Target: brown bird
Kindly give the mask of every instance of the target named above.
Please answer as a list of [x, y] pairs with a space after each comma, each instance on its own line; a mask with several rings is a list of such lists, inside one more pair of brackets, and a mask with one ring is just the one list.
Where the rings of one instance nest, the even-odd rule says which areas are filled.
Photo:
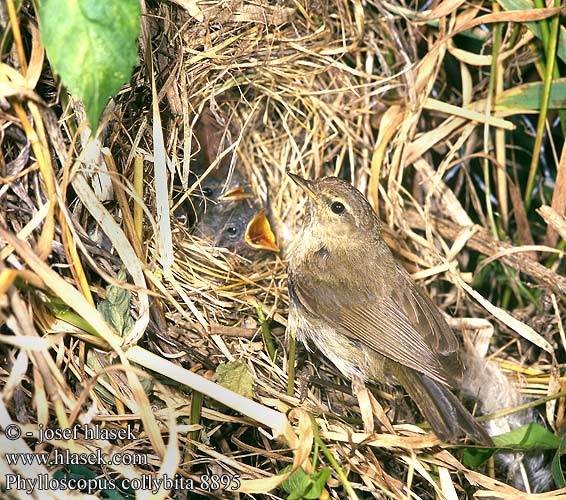
[[344, 180], [333, 177], [312, 181], [288, 173], [310, 198], [305, 226], [289, 261], [289, 327], [302, 342], [314, 344], [355, 385], [371, 380], [401, 384], [414, 401], [441, 440], [454, 441], [464, 434], [485, 445], [492, 445], [490, 437], [449, 389], [459, 386], [463, 371], [458, 342], [439, 310], [426, 293], [419, 288], [404, 268], [397, 263], [382, 237], [381, 222], [364, 196]]

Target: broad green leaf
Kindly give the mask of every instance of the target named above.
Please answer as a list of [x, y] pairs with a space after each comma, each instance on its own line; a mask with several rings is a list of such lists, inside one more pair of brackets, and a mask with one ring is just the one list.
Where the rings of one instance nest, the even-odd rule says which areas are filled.
[[60, 479], [65, 477], [69, 478], [78, 479], [91, 479], [96, 478], [97, 474], [84, 465], [79, 465], [73, 464], [68, 466], [68, 472], [61, 469], [53, 473], [53, 477]]
[[486, 448], [466, 447], [463, 453], [462, 460], [465, 466], [471, 469], [477, 469], [497, 452], [497, 449]]
[[[517, 10], [534, 10], [534, 3], [530, 0], [498, 0], [498, 2], [504, 10], [510, 11]], [[559, 30], [557, 50], [556, 55], [566, 63], [566, 28], [562, 25]], [[540, 25], [540, 22], [550, 22], [550, 18], [546, 20], [533, 22], [526, 22], [524, 23], [535, 35], [540, 40], [542, 40]]]
[[536, 423], [530, 423], [510, 432], [495, 436], [492, 436], [495, 446], [499, 448], [505, 448], [522, 451], [550, 449], [557, 449], [560, 445], [561, 439], [544, 427]]
[[[528, 83], [503, 92], [498, 95], [495, 106], [495, 110], [499, 112], [503, 112], [512, 111], [514, 115], [526, 111], [536, 111], [540, 110], [543, 92], [543, 83]], [[550, 94], [549, 105], [549, 109], [566, 109], [566, 78], [561, 78], [553, 81]]]
[[124, 500], [125, 498], [116, 487], [112, 487], [108, 479], [101, 478], [97, 481], [96, 479], [98, 474], [92, 471], [87, 467], [83, 465], [69, 465], [64, 469], [59, 469], [53, 473], [53, 478], [60, 480], [66, 479], [67, 481], [71, 479], [76, 480], [85, 480], [86, 484], [91, 486], [94, 490], [98, 489], [97, 486], [101, 486], [108, 485], [108, 488], [102, 488], [99, 492], [104, 494], [103, 498], [113, 500]]
[[[304, 472], [302, 468], [297, 468], [280, 486], [290, 495], [300, 491], [302, 492], [307, 480], [308, 480], [308, 475]], [[281, 474], [287, 473], [293, 467], [290, 465], [281, 470]]]
[[324, 488], [325, 488], [326, 483], [330, 476], [330, 469], [325, 467], [317, 473], [313, 475], [311, 473], [311, 478], [312, 484], [310, 488], [306, 493], [304, 498], [309, 499], [316, 499], [320, 497]]
[[40, 6], [40, 30], [42, 41], [53, 69], [61, 78], [63, 83], [74, 96], [82, 99], [93, 131], [97, 128], [99, 118], [110, 97], [116, 94], [122, 85], [130, 79], [133, 68], [137, 63], [137, 52], [136, 41], [139, 34], [139, 23], [140, 9], [138, 0], [42, 0]]
[[496, 453], [502, 450], [527, 451], [532, 451], [550, 449], [556, 449], [560, 446], [561, 440], [546, 428], [536, 423], [531, 423], [512, 431], [500, 435], [492, 436], [495, 447], [491, 448], [469, 447], [465, 448], [463, 456], [463, 461], [465, 465], [471, 468], [476, 469]]
[[[108, 323], [113, 326], [116, 331], [119, 335], [124, 336], [134, 324], [134, 320], [130, 313], [130, 304], [131, 292], [127, 289], [117, 286], [111, 285], [107, 287], [106, 298], [97, 305], [97, 309]], [[126, 274], [122, 269], [118, 275], [118, 280], [125, 280]]]
[[241, 361], [234, 361], [218, 365], [213, 380], [217, 382], [221, 385], [251, 400], [253, 396], [253, 385], [251, 375], [246, 364]]
[[[307, 475], [301, 467], [293, 472], [289, 478], [280, 485], [288, 494], [288, 500], [309, 500], [319, 498], [323, 490], [330, 475], [330, 471], [327, 467], [322, 469], [318, 472]], [[281, 471], [283, 473], [288, 471], [291, 467], [290, 465]]]
[[105, 495], [103, 498], [110, 500], [124, 500], [127, 498], [121, 494], [118, 489], [102, 489], [100, 493]]

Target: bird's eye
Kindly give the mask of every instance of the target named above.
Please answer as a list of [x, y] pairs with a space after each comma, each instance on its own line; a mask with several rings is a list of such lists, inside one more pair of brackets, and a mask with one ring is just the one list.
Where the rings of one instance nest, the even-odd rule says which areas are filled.
[[338, 201], [334, 201], [330, 206], [331, 210], [334, 214], [340, 215], [344, 212], [346, 208], [344, 204]]
[[224, 231], [227, 235], [232, 236], [234, 236], [238, 234], [238, 227], [236, 226], [227, 226]]
[[202, 187], [202, 192], [203, 196], [207, 198], [211, 198], [213, 194], [213, 190], [209, 187], [204, 187], [203, 189]]

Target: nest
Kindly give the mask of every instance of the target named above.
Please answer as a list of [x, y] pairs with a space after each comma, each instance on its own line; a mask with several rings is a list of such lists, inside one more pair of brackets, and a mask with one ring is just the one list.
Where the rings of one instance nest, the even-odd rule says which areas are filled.
[[[151, 5], [142, 20], [141, 65], [105, 113], [96, 142], [89, 139], [81, 104], [71, 100], [71, 117], [47, 67], [34, 91], [48, 106], [37, 106], [29, 94], [10, 91], [0, 96], [3, 179], [0, 236], [2, 277], [2, 427], [14, 422], [28, 439], [2, 440], [6, 453], [93, 453], [97, 448], [108, 456], [129, 456], [128, 464], [95, 465], [86, 471], [68, 463], [53, 468], [36, 464], [31, 472], [2, 462], [6, 472], [28, 478], [57, 470], [58, 477], [102, 478], [87, 492], [100, 496], [113, 490], [130, 499], [150, 490], [131, 481], [167, 476], [178, 481], [168, 487], [170, 498], [245, 496], [247, 490], [259, 498], [287, 496], [274, 477], [292, 463], [308, 468], [309, 456], [320, 468], [340, 463], [324, 486], [332, 499], [357, 491], [360, 498], [453, 497], [475, 492], [518, 499], [516, 490], [498, 481], [487, 467], [476, 472], [463, 465], [461, 455], [421, 428], [413, 407], [388, 385], [376, 392], [385, 418], [394, 420], [396, 434], [364, 435], [357, 402], [334, 367], [316, 354], [298, 349], [300, 377], [317, 383], [300, 383], [289, 364], [285, 330], [288, 307], [286, 260], [303, 219], [306, 199], [285, 173], [290, 170], [310, 179], [333, 174], [348, 180], [366, 195], [384, 222], [386, 239], [400, 260], [452, 318], [451, 326], [497, 363], [532, 397], [553, 396], [545, 405], [547, 425], [559, 433], [563, 428], [562, 380], [556, 362], [564, 348], [564, 265], [558, 234], [564, 239], [566, 223], [546, 201], [544, 171], [535, 177], [542, 219], [529, 223], [534, 211], [520, 199], [526, 171], [511, 131], [527, 121], [525, 110], [509, 109], [503, 88], [513, 88], [526, 75], [535, 80], [532, 32], [522, 26], [518, 44], [504, 37], [498, 87], [490, 84], [491, 55], [492, 40], [480, 26], [521, 26], [512, 11], [485, 15], [473, 4], [451, 5], [420, 13], [417, 4], [346, 1], [283, 1], [274, 3], [235, 1], [170, 4]], [[206, 207], [206, 185], [214, 177], [222, 179], [222, 197], [242, 183], [253, 214], [264, 211], [280, 251], [230, 252], [196, 229], [215, 213]], [[194, 373], [228, 387], [271, 410], [264, 414], [250, 402], [235, 412], [189, 376]], [[83, 433], [68, 440], [47, 439], [38, 444], [38, 428], [64, 429], [80, 423], [115, 433], [94, 438]], [[280, 424], [281, 442], [270, 438], [269, 420], [290, 410], [294, 428]], [[313, 424], [329, 454], [311, 455]], [[547, 155], [547, 170], [555, 172], [559, 150]], [[110, 311], [102, 317], [93, 307], [105, 299]], [[66, 491], [51, 489], [52, 499], [70, 496]], [[545, 137], [545, 152], [554, 151], [553, 137]], [[116, 434], [128, 424], [135, 437]], [[14, 488], [4, 493], [18, 499], [24, 492]], [[3, 63], [19, 67], [14, 56]], [[217, 368], [229, 362], [227, 375]]]

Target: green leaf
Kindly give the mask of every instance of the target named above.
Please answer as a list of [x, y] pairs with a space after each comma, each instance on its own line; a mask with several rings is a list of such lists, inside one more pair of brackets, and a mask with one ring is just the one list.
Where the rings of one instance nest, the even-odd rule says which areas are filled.
[[91, 479], [96, 478], [97, 474], [84, 465], [69, 465], [67, 471], [61, 469], [53, 473], [53, 477], [57, 479], [65, 478], [82, 479]]
[[[320, 497], [330, 475], [330, 471], [327, 467], [322, 469], [318, 472], [307, 475], [301, 467], [293, 472], [289, 478], [282, 483], [282, 487], [289, 495], [288, 500], [316, 499]], [[288, 466], [281, 471], [281, 473], [287, 472], [292, 466]]]
[[562, 455], [566, 454], [566, 437], [564, 436], [560, 439], [560, 444], [553, 458], [551, 468], [554, 481], [557, 488], [562, 488], [566, 487], [566, 482], [562, 468], [561, 463], [561, 459]]
[[[534, 3], [529, 0], [498, 0], [498, 2], [504, 10], [510, 11], [515, 10], [534, 10]], [[557, 57], [566, 62], [566, 28], [561, 25], [559, 32], [557, 44]], [[524, 23], [535, 35], [540, 40], [542, 40], [542, 35], [540, 27], [541, 22], [549, 23], [550, 19], [533, 22], [526, 22]]]
[[493, 455], [503, 450], [524, 451], [533, 451], [549, 449], [557, 449], [561, 444], [561, 439], [544, 427], [536, 423], [530, 423], [512, 431], [491, 437], [496, 448], [468, 447], [464, 449], [463, 457], [463, 461], [466, 466], [470, 468], [476, 469], [485, 462]]
[[97, 126], [99, 118], [110, 97], [116, 94], [122, 85], [130, 79], [133, 68], [137, 63], [137, 49], [136, 42], [140, 28], [139, 23], [140, 9], [138, 0], [42, 0], [40, 6], [40, 29], [42, 41], [53, 69], [61, 78], [63, 83], [74, 96], [83, 100], [93, 133]]
[[[282, 488], [289, 494], [288, 499], [291, 500], [291, 498], [300, 498], [306, 487], [308, 487], [309, 481], [309, 476], [304, 472], [302, 468], [298, 468], [281, 484]], [[280, 472], [284, 473], [288, 472], [292, 466], [290, 465], [286, 467]]]
[[[530, 83], [518, 86], [498, 94], [495, 106], [495, 111], [509, 114], [519, 114], [525, 111], [538, 111], [541, 107], [544, 83]], [[549, 109], [566, 109], [566, 78], [561, 78], [553, 81], [550, 94], [549, 103]]]
[[[119, 335], [124, 336], [134, 324], [134, 320], [130, 313], [130, 304], [131, 292], [124, 288], [112, 285], [107, 287], [106, 298], [97, 305], [97, 308], [107, 322], [112, 325]], [[118, 280], [126, 280], [126, 274], [122, 269], [118, 275]]]
[[98, 335], [97, 331], [83, 318], [77, 314], [64, 302], [58, 297], [51, 295], [44, 291], [41, 296], [48, 310], [52, 312], [57, 319], [64, 321], [74, 326], [94, 335]]
[[[78, 480], [80, 479], [93, 480], [97, 478], [98, 474], [92, 471], [88, 467], [81, 465], [69, 465], [62, 469], [57, 470], [53, 473], [53, 477], [59, 480], [65, 479], [70, 480], [68, 479]], [[113, 500], [123, 500], [126, 498], [116, 489], [108, 488], [106, 489], [101, 489], [100, 492], [105, 494], [102, 498]], [[91, 484], [96, 484], [96, 482], [92, 482]]]
[[544, 427], [536, 423], [530, 423], [513, 431], [492, 437], [496, 447], [501, 448], [510, 449], [518, 451], [526, 451], [550, 449], [557, 449], [560, 445], [561, 439]]
[[125, 500], [126, 498], [125, 496], [120, 493], [117, 489], [103, 489], [100, 491], [106, 495], [103, 498], [110, 500]]
[[221, 385], [249, 399], [253, 399], [253, 384], [251, 375], [246, 364], [241, 361], [233, 361], [235, 362], [222, 363], [217, 366], [213, 380], [217, 382]]
[[462, 460], [465, 466], [471, 469], [477, 469], [497, 452], [497, 449], [483, 448], [469, 447], [464, 449]]
[[327, 480], [328, 480], [331, 474], [330, 469], [325, 467], [316, 474], [314, 476], [311, 474], [312, 485], [304, 498], [311, 499], [316, 499], [320, 497], [324, 488], [325, 488]]

